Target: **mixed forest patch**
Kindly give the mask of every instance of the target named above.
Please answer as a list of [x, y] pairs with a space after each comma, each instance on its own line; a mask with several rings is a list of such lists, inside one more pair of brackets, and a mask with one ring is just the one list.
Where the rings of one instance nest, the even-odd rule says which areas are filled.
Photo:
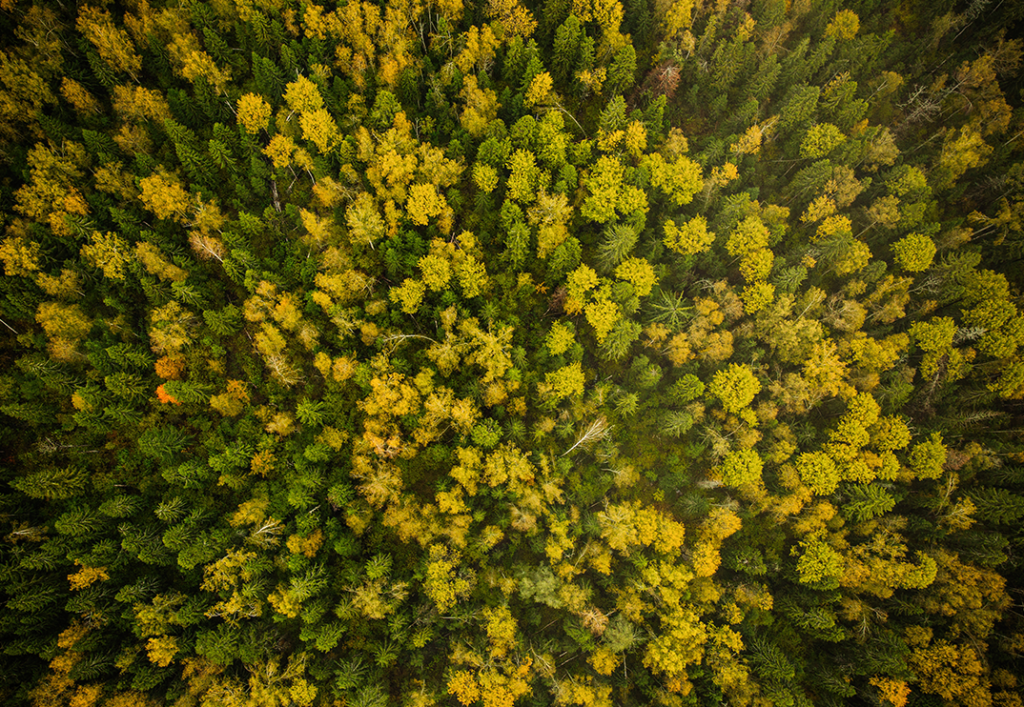
[[816, 705], [1022, 707], [1024, 632], [1021, 522], [1024, 518], [1024, 48], [1020, 2], [849, 0], [347, 0], [106, 1], [0, 0], [0, 702], [29, 707], [443, 706]]

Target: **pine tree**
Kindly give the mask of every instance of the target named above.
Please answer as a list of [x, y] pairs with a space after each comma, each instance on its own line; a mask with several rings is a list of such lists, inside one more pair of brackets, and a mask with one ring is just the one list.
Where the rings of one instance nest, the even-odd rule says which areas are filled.
[[612, 95], [619, 95], [629, 90], [633, 85], [637, 68], [637, 61], [636, 52], [632, 44], [628, 44], [617, 51], [607, 71], [607, 77], [604, 90]]
[[608, 273], [620, 264], [630, 254], [637, 242], [638, 234], [632, 226], [627, 224], [612, 224], [604, 229], [603, 233], [604, 237], [599, 247], [597, 261], [602, 271]]
[[569, 15], [554, 33], [554, 47], [551, 65], [556, 80], [563, 86], [572, 78], [580, 53], [580, 47], [584, 34], [580, 21], [575, 15]]
[[624, 318], [617, 322], [601, 345], [601, 357], [608, 361], [620, 361], [628, 355], [633, 343], [638, 340], [642, 330], [642, 325]]
[[894, 508], [896, 503], [895, 499], [888, 493], [884, 487], [878, 484], [870, 484], [866, 485], [853, 485], [849, 487], [849, 499], [842, 507], [843, 513], [855, 521], [864, 521], [873, 518], [883, 516]]
[[52, 500], [59, 500], [72, 498], [78, 495], [84, 490], [88, 480], [88, 474], [82, 467], [74, 466], [69, 466], [62, 468], [48, 468], [16, 479], [11, 482], [12, 487], [32, 498]]
[[166, 462], [173, 458], [175, 454], [182, 452], [188, 439], [182, 431], [175, 427], [165, 425], [146, 429], [139, 438], [138, 443], [141, 452], [162, 462]]
[[102, 522], [95, 511], [86, 506], [78, 506], [64, 513], [54, 521], [54, 527], [57, 532], [62, 535], [74, 536], [80, 538], [90, 535], [101, 527]]
[[982, 487], [969, 492], [969, 496], [976, 508], [976, 516], [981, 520], [998, 525], [1012, 525], [1024, 516], [1024, 496], [1016, 494], [1005, 488], [993, 487]]
[[175, 380], [169, 380], [162, 385], [166, 393], [179, 402], [182, 403], [205, 404], [209, 402], [214, 387], [213, 385], [189, 381], [187, 382]]

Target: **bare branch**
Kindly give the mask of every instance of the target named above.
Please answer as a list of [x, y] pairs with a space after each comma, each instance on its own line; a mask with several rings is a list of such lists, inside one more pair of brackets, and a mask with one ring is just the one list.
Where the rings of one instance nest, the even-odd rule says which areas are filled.
[[605, 438], [609, 434], [611, 429], [603, 415], [596, 419], [571, 448], [562, 454], [561, 456], [567, 455], [581, 445], [587, 442]]

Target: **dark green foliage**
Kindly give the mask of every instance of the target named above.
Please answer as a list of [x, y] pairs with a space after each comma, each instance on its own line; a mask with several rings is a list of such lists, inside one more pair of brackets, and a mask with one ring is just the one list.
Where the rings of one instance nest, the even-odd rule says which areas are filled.
[[598, 254], [597, 260], [605, 272], [611, 271], [630, 254], [637, 242], [638, 235], [632, 226], [625, 224], [615, 224], [605, 229]]
[[[18, 706], [96, 702], [343, 704], [620, 704], [890, 704], [907, 687], [911, 704], [1015, 705], [1018, 656], [1022, 491], [1022, 323], [1019, 11], [1014, 3], [742, 2], [347, 3], [130, 3], [122, 9], [20, 0], [0, 24], [0, 266], [0, 702]], [[547, 71], [554, 83], [536, 105], [525, 95]], [[900, 244], [917, 243], [933, 260], [907, 258]]]
[[602, 345], [601, 355], [604, 360], [611, 361], [619, 361], [627, 356], [633, 343], [639, 338], [642, 328], [638, 323], [626, 319], [617, 323]]
[[783, 683], [792, 680], [795, 676], [796, 672], [794, 667], [781, 648], [768, 637], [755, 637], [750, 640], [751, 652], [751, 662], [758, 674], [768, 681], [776, 683]]
[[11, 486], [32, 498], [45, 499], [65, 499], [74, 497], [84, 490], [88, 481], [88, 474], [83, 468], [75, 466], [69, 466], [62, 468], [49, 468], [12, 480]]
[[1007, 489], [995, 487], [984, 487], [971, 491], [969, 495], [977, 510], [975, 515], [980, 519], [998, 525], [1010, 525], [1015, 523], [1024, 516], [1024, 496], [1014, 493]]
[[53, 522], [55, 530], [62, 535], [71, 536], [85, 536], [100, 528], [101, 520], [95, 512], [87, 507], [82, 506], [73, 509], [63, 514]]
[[869, 485], [850, 485], [849, 490], [849, 498], [842, 508], [844, 514], [852, 520], [861, 521], [884, 515], [895, 507], [896, 501], [881, 485], [873, 484]]
[[627, 91], [632, 87], [637, 69], [637, 61], [636, 52], [632, 45], [626, 45], [617, 52], [607, 71], [606, 89], [614, 95], [618, 95]]
[[190, 382], [176, 381], [172, 380], [163, 384], [164, 391], [180, 403], [198, 403], [203, 404], [207, 403], [214, 388], [213, 385]]
[[186, 435], [177, 427], [166, 426], [156, 427], [146, 430], [139, 438], [138, 442], [140, 451], [144, 454], [160, 461], [168, 461], [176, 454], [182, 452], [187, 439]]

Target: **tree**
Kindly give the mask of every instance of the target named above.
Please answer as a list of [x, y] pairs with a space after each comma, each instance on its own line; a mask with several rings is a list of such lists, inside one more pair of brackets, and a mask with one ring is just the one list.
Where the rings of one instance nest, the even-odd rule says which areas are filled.
[[247, 93], [239, 98], [236, 113], [239, 124], [243, 126], [246, 131], [254, 134], [268, 128], [271, 115], [271, 107], [260, 94]]
[[11, 482], [13, 487], [32, 498], [47, 499], [68, 499], [74, 497], [84, 490], [87, 482], [87, 475], [84, 468], [76, 466], [69, 466], [62, 468], [50, 468], [41, 470], [19, 478]]
[[131, 260], [131, 252], [128, 242], [113, 233], [104, 233], [94, 232], [91, 237], [91, 243], [81, 249], [82, 256], [102, 271], [105, 277], [115, 280], [124, 280], [126, 267]]
[[541, 385], [539, 389], [542, 394], [549, 392], [557, 401], [569, 397], [576, 397], [582, 394], [584, 386], [585, 378], [580, 362], [574, 362], [556, 371], [551, 372], [546, 375], [545, 383]]
[[299, 123], [302, 130], [303, 139], [313, 143], [321, 154], [325, 155], [330, 154], [335, 147], [341, 142], [341, 136], [331, 115], [326, 109], [321, 108], [313, 111], [304, 111], [299, 118]]
[[546, 338], [545, 342], [548, 349], [553, 355], [559, 355], [567, 351], [575, 341], [575, 329], [571, 323], [562, 321], [558, 321], [553, 324]]
[[[595, 339], [602, 344], [608, 336], [617, 326], [622, 316], [619, 306], [614, 302], [599, 296], [586, 304], [584, 310], [588, 322], [594, 329]], [[639, 326], [634, 332], [639, 335]]]
[[761, 390], [761, 385], [749, 367], [738, 364], [730, 364], [729, 366], [716, 372], [709, 387], [710, 394], [719, 399], [727, 412], [738, 413], [749, 405]]
[[503, 32], [499, 33], [507, 40], [513, 37], [529, 37], [537, 27], [537, 23], [533, 18], [532, 14], [516, 0], [490, 0], [487, 9], [488, 16], [495, 19]]
[[955, 380], [963, 376], [967, 359], [963, 352], [953, 346], [957, 328], [955, 323], [950, 317], [936, 317], [927, 322], [921, 321], [913, 323], [910, 329], [910, 334], [917, 347], [924, 352], [921, 363], [920, 369], [923, 376], [932, 377], [938, 374], [941, 366], [947, 376]]
[[[819, 535], [800, 542], [799, 546], [799, 558], [797, 562], [797, 571], [800, 583], [824, 590], [837, 588], [843, 571], [843, 563], [842, 556], [828, 543], [826, 539]], [[798, 550], [794, 548], [794, 555]]]
[[955, 701], [965, 704], [991, 704], [991, 698], [988, 680], [984, 675], [986, 671], [974, 649], [970, 646], [953, 644], [944, 640], [936, 640], [928, 645], [917, 647], [911, 654], [908, 662], [920, 676], [920, 685], [925, 692], [938, 695], [945, 700]]
[[667, 161], [661, 154], [655, 153], [646, 157], [647, 164], [651, 174], [651, 184], [666, 193], [675, 205], [682, 206], [691, 202], [694, 195], [704, 189], [704, 181], [701, 174], [700, 165], [685, 156], [680, 155], [671, 161]]
[[528, 89], [524, 98], [524, 105], [527, 107], [542, 106], [548, 104], [551, 100], [553, 85], [553, 81], [550, 74], [546, 71], [536, 75], [531, 81]]
[[599, 223], [606, 223], [614, 218], [620, 196], [623, 190], [622, 180], [625, 170], [619, 161], [609, 156], [602, 156], [598, 161], [585, 181], [588, 192], [588, 196], [583, 206], [582, 213], [586, 218]]
[[942, 440], [942, 436], [938, 433], [932, 433], [928, 441], [921, 442], [913, 446], [909, 455], [910, 467], [918, 478], [925, 479], [938, 479], [942, 474], [947, 455], [947, 451]]
[[187, 438], [183, 432], [174, 426], [153, 427], [147, 430], [140, 436], [138, 442], [140, 451], [145, 455], [163, 462], [169, 461], [176, 454], [183, 450]]
[[732, 256], [743, 256], [755, 252], [759, 252], [767, 249], [770, 232], [757, 215], [751, 215], [741, 221], [730, 235], [726, 243], [726, 250]]
[[441, 612], [445, 612], [452, 608], [458, 600], [466, 595], [472, 587], [471, 580], [456, 571], [459, 565], [459, 555], [441, 545], [432, 545], [430, 548], [424, 588], [430, 598]]
[[96, 49], [101, 59], [116, 71], [128, 74], [134, 81], [138, 81], [138, 74], [141, 68], [142, 58], [136, 53], [127, 33], [114, 25], [108, 11], [84, 5], [79, 12], [76, 24], [78, 29]]
[[780, 127], [787, 129], [799, 126], [812, 118], [816, 110], [821, 91], [819, 86], [794, 86], [788, 93], [788, 98], [782, 107], [780, 118]]
[[536, 196], [536, 203], [528, 209], [527, 216], [528, 222], [537, 228], [537, 258], [545, 259], [564, 243], [569, 236], [568, 223], [572, 213], [567, 197], [563, 194], [550, 194], [545, 191], [541, 191]]
[[585, 36], [579, 20], [574, 14], [570, 14], [555, 32], [552, 67], [555, 79], [562, 83], [569, 81], [575, 68], [578, 64], [582, 42]]
[[607, 77], [604, 85], [605, 91], [613, 95], [617, 95], [627, 92], [633, 85], [637, 68], [637, 61], [636, 52], [632, 44], [626, 44], [617, 51], [607, 70]]
[[191, 342], [191, 331], [194, 320], [192, 313], [185, 309], [176, 301], [171, 300], [167, 305], [153, 310], [150, 315], [150, 328], [149, 332], [152, 350], [157, 354], [176, 355]]
[[720, 472], [723, 483], [729, 486], [738, 487], [760, 481], [763, 465], [760, 457], [754, 450], [747, 449], [730, 452], [722, 461]]
[[506, 183], [508, 188], [509, 198], [524, 204], [531, 203], [536, 199], [538, 186], [540, 185], [541, 171], [536, 165], [536, 157], [532, 152], [525, 150], [518, 150], [509, 158], [508, 166], [511, 171]]
[[305, 76], [298, 76], [296, 80], [287, 84], [284, 97], [285, 101], [290, 109], [297, 112], [312, 112], [322, 109], [325, 105], [317, 85]]
[[669, 220], [664, 223], [664, 244], [672, 250], [685, 255], [694, 255], [704, 252], [709, 249], [715, 239], [715, 234], [707, 230], [707, 220], [702, 216], [695, 216], [680, 227], [674, 221]]
[[39, 305], [35, 319], [50, 339], [62, 339], [74, 341], [84, 338], [92, 327], [92, 321], [87, 317], [78, 304], [63, 304], [55, 302], [45, 302]]
[[621, 262], [615, 270], [616, 277], [630, 283], [637, 297], [645, 297], [649, 295], [652, 289], [657, 283], [657, 277], [650, 263], [646, 259], [633, 257]]
[[[951, 186], [966, 172], [971, 169], [976, 168], [984, 164], [993, 150], [984, 140], [979, 132], [970, 126], [964, 126], [958, 131], [950, 131], [946, 141], [943, 145], [938, 161], [938, 166], [942, 171], [942, 176], [937, 180], [939, 188]], [[957, 132], [960, 133], [955, 139], [951, 136]]]
[[494, 90], [487, 88], [481, 88], [475, 76], [466, 76], [460, 96], [465, 102], [465, 107], [460, 115], [460, 124], [474, 137], [482, 137], [486, 132], [488, 127], [496, 119], [500, 105], [497, 94]]
[[[602, 342], [601, 355], [604, 360], [613, 361], [620, 361], [628, 355], [632, 344], [638, 339], [642, 331], [641, 325], [625, 318], [617, 321]], [[596, 330], [595, 334], [601, 334], [600, 330]]]
[[825, 157], [836, 148], [844, 143], [846, 139], [845, 135], [834, 125], [827, 123], [815, 125], [808, 130], [800, 146], [800, 155], [805, 158], [818, 159]]
[[921, 234], [915, 233], [902, 238], [893, 245], [894, 256], [897, 263], [907, 272], [920, 272], [926, 270], [931, 264], [936, 252], [936, 246], [930, 238]]
[[170, 179], [160, 174], [154, 174], [140, 181], [141, 191], [140, 198], [144, 205], [160, 219], [169, 219], [173, 218], [181, 223], [186, 215], [190, 199], [188, 194], [178, 181]]
[[39, 270], [40, 244], [34, 241], [28, 240], [22, 236], [16, 237], [11, 236], [5, 239], [0, 245], [0, 258], [4, 263], [5, 273], [8, 277], [29, 276]]
[[859, 18], [856, 13], [850, 10], [842, 10], [837, 12], [826, 28], [825, 33], [827, 37], [833, 37], [839, 40], [847, 41], [853, 39], [856, 35], [859, 29]]
[[817, 495], [831, 495], [838, 486], [840, 479], [839, 471], [831, 457], [824, 452], [806, 452], [799, 455], [795, 465], [801, 481]]

